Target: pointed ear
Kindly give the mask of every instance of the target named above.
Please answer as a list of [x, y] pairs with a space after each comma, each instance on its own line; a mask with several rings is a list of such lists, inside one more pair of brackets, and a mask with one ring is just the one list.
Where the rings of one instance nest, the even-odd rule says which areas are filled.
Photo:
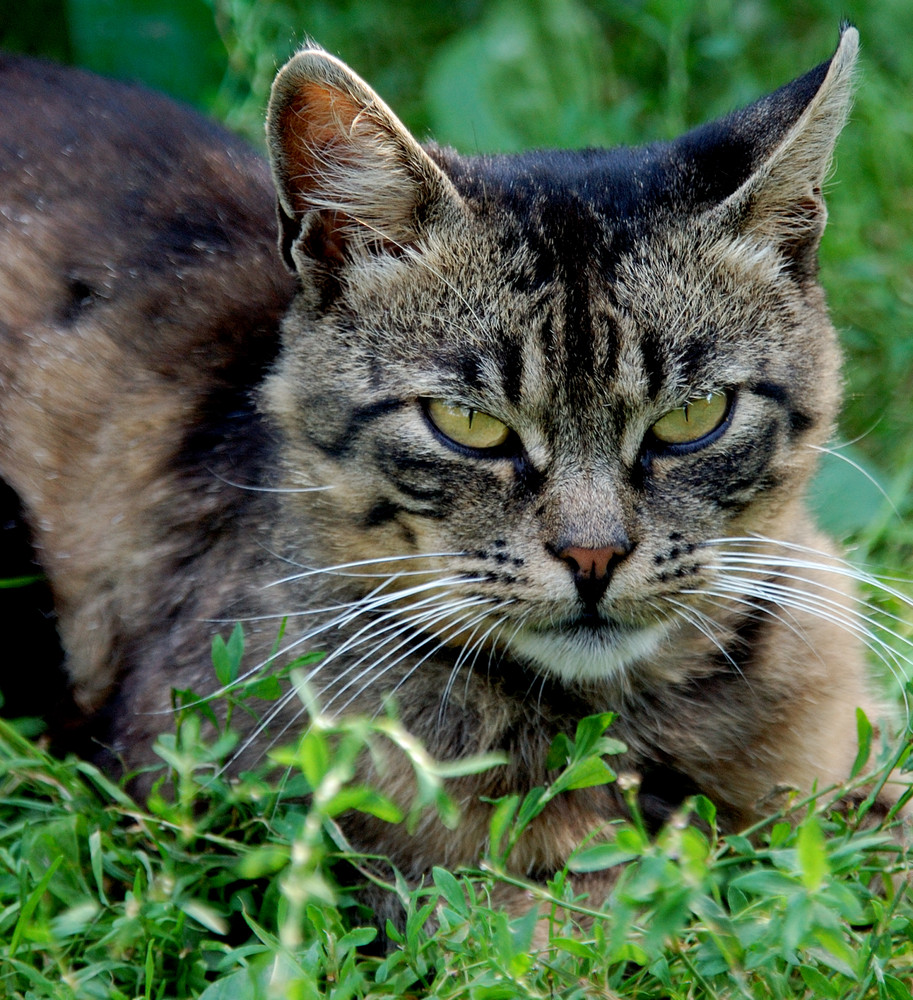
[[854, 27], [844, 26], [835, 56], [828, 62], [737, 115], [733, 119], [735, 131], [747, 136], [761, 153], [749, 177], [717, 208], [744, 234], [776, 248], [799, 281], [817, 274], [817, 249], [827, 216], [822, 191], [837, 139], [847, 117], [852, 97], [853, 70], [858, 49], [858, 33]]
[[283, 254], [289, 266], [300, 271], [307, 260], [317, 260], [333, 268], [362, 254], [397, 253], [411, 247], [436, 220], [459, 204], [459, 198], [448, 179], [376, 93], [344, 64], [319, 48], [308, 48], [296, 54], [282, 69], [273, 84], [267, 119], [267, 136], [278, 199]]

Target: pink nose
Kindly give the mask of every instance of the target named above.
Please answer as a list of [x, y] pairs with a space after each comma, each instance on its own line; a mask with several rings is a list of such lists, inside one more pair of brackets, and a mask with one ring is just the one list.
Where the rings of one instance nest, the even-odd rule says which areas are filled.
[[612, 546], [600, 548], [588, 548], [576, 546], [569, 546], [557, 552], [558, 557], [567, 563], [572, 571], [576, 575], [596, 580], [600, 580], [606, 578], [614, 567], [614, 563], [626, 555], [629, 550], [622, 546]]

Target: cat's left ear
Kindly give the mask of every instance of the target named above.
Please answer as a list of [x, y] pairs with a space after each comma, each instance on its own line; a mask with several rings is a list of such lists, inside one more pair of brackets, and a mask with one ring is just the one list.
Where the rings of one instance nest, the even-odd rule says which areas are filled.
[[365, 254], [402, 253], [414, 247], [448, 212], [459, 211], [460, 199], [449, 180], [377, 94], [346, 65], [318, 47], [301, 50], [282, 68], [273, 84], [267, 119], [267, 136], [278, 201], [283, 256], [291, 268], [302, 272], [314, 263], [331, 270]]
[[747, 179], [715, 209], [725, 217], [727, 226], [775, 247], [799, 280], [815, 275], [817, 249], [827, 216], [822, 191], [835, 146], [851, 105], [854, 66], [858, 49], [858, 32], [852, 26], [844, 26], [835, 55], [826, 63], [737, 115], [735, 133], [748, 134], [761, 155]]

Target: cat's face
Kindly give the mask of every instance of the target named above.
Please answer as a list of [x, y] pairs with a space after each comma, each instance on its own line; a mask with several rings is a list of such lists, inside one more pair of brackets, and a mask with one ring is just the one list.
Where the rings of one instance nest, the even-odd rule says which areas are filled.
[[[705, 141], [696, 158], [686, 143], [634, 153], [565, 154], [468, 161], [446, 152], [422, 153], [375, 103], [383, 134], [327, 139], [327, 129], [363, 100], [358, 80], [324, 78], [339, 65], [314, 53], [322, 71], [294, 84], [297, 115], [306, 90], [314, 134], [290, 136], [279, 85], [274, 142], [303, 160], [285, 205], [290, 231], [285, 250], [302, 275], [304, 290], [287, 324], [284, 353], [264, 399], [284, 431], [289, 486], [320, 488], [287, 499], [324, 566], [351, 566], [366, 594], [383, 582], [421, 626], [444, 643], [480, 650], [496, 645], [565, 680], [607, 678], [656, 651], [728, 599], [716, 583], [721, 539], [784, 537], [836, 409], [839, 357], [814, 273], [813, 256], [824, 215], [816, 185], [829, 153], [799, 98], [768, 121], [752, 146], [757, 111], [729, 127], [743, 142], [735, 178], [719, 179], [734, 164]], [[384, 142], [397, 162], [396, 193], [366, 201], [365, 190], [378, 188]], [[319, 175], [335, 154], [338, 168], [330, 180]], [[829, 80], [820, 72], [812, 108]], [[792, 142], [793, 163], [776, 158]], [[354, 201], [343, 201], [347, 173]], [[824, 106], [818, 118], [841, 117]]]

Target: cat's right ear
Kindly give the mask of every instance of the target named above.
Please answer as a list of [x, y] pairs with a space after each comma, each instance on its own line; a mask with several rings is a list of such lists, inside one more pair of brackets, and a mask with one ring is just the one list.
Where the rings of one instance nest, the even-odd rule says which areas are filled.
[[[753, 105], [725, 119], [726, 131], [718, 149], [748, 149], [755, 161], [749, 177], [714, 210], [727, 230], [741, 230], [755, 246], [775, 247], [789, 272], [802, 282], [817, 275], [817, 249], [827, 217], [822, 191], [836, 143], [851, 104], [853, 76], [859, 41], [856, 29], [844, 24], [834, 58]], [[717, 154], [721, 163], [727, 157]]]
[[413, 251], [428, 231], [448, 213], [459, 209], [460, 199], [449, 180], [377, 94], [345, 64], [315, 46], [299, 52], [282, 68], [273, 84], [267, 119], [267, 137], [277, 194], [283, 256], [290, 268], [301, 273], [315, 262], [333, 270], [367, 254], [401, 254]]

